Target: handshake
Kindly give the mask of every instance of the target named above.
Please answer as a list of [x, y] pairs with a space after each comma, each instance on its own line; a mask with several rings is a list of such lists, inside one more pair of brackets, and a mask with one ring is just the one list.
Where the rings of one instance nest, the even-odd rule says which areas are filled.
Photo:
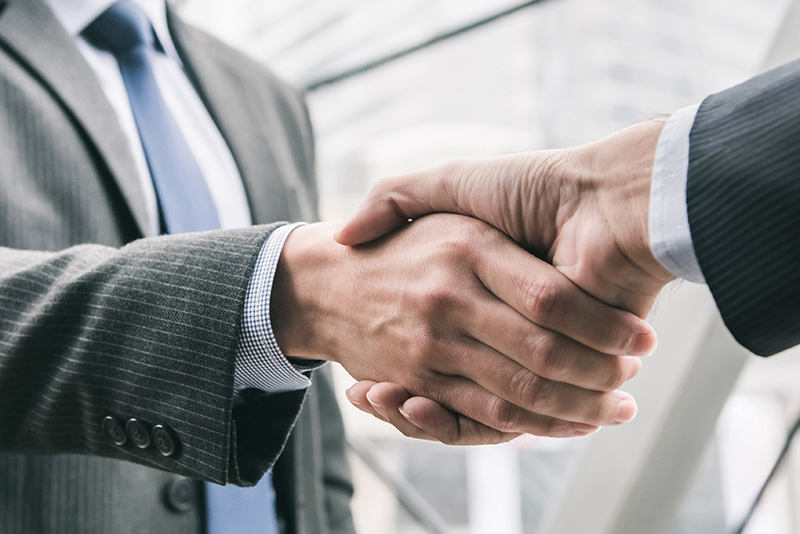
[[626, 423], [636, 415], [636, 400], [617, 389], [639, 371], [641, 357], [655, 350], [657, 336], [644, 319], [661, 288], [673, 278], [649, 250], [648, 211], [654, 156], [663, 122], [650, 120], [596, 143], [572, 149], [529, 153], [482, 160], [454, 162], [432, 170], [384, 180], [376, 186], [363, 206], [340, 230], [322, 223], [298, 228], [287, 239], [276, 273], [271, 302], [274, 333], [284, 353], [293, 358], [335, 360], [360, 382], [348, 390], [348, 398], [356, 406], [392, 424], [408, 436], [457, 444], [503, 443], [523, 433], [561, 437], [587, 435], [602, 426]]

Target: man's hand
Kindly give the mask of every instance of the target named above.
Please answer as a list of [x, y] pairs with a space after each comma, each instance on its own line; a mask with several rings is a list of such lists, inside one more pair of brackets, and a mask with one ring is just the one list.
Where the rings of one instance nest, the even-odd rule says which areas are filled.
[[627, 129], [599, 142], [571, 149], [537, 152], [480, 160], [457, 161], [432, 170], [383, 180], [374, 187], [366, 202], [335, 237], [341, 244], [354, 245], [370, 241], [424, 214], [436, 212], [451, 212], [473, 216], [485, 221], [512, 237], [516, 242], [549, 261], [576, 284], [600, 300], [643, 316], [649, 311], [658, 292], [672, 277], [651, 254], [648, 236], [648, 214], [650, 183], [655, 150], [663, 121], [649, 121]]
[[519, 433], [500, 432], [459, 414], [446, 409], [439, 404], [424, 397], [412, 397], [405, 388], [393, 383], [378, 383], [363, 379], [346, 390], [347, 399], [359, 409], [394, 426], [407, 437], [441, 442], [450, 445], [488, 445], [508, 442], [520, 435]]
[[[432, 170], [383, 180], [375, 186], [364, 204], [335, 237], [341, 244], [354, 245], [367, 242], [405, 224], [411, 219], [433, 212], [453, 212], [477, 217], [503, 231], [524, 247], [549, 261], [575, 283], [596, 298], [644, 317], [650, 309], [659, 291], [672, 277], [651, 254], [648, 235], [648, 214], [651, 176], [656, 148], [663, 121], [648, 121], [625, 130], [599, 142], [573, 149], [537, 152], [489, 159], [453, 162]], [[392, 423], [406, 435], [459, 444], [465, 440], [458, 430], [475, 431], [461, 415], [445, 410], [428, 399], [415, 397], [397, 384], [362, 382], [349, 389], [348, 398], [359, 408]]]
[[273, 286], [271, 318], [278, 342], [287, 356], [336, 360], [356, 379], [395, 383], [414, 395], [425, 397], [473, 420], [479, 432], [469, 434], [472, 442], [503, 441], [508, 437], [498, 433], [528, 433], [551, 436], [585, 435], [600, 426], [630, 420], [637, 409], [631, 396], [614, 390], [637, 373], [641, 363], [636, 356], [652, 352], [656, 339], [650, 326], [633, 315], [602, 304], [579, 289], [562, 274], [517, 246], [505, 235], [478, 220], [454, 215], [438, 215], [423, 218], [378, 241], [355, 249], [335, 244], [331, 225], [311, 225], [294, 230], [284, 246]]

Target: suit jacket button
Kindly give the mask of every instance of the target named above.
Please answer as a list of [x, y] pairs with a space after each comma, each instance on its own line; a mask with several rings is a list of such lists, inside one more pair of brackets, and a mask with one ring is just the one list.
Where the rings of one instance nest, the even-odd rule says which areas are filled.
[[113, 416], [108, 416], [103, 419], [102, 426], [104, 431], [114, 444], [121, 446], [127, 442], [127, 436], [119, 420]]
[[184, 513], [190, 510], [194, 507], [197, 498], [196, 485], [196, 481], [185, 478], [180, 478], [172, 480], [165, 489], [164, 499], [168, 507], [172, 510], [179, 513]]
[[152, 430], [152, 439], [157, 449], [163, 456], [168, 457], [175, 455], [177, 448], [177, 439], [169, 429], [162, 425], [156, 425]]
[[134, 418], [130, 418], [126, 424], [125, 429], [129, 439], [140, 449], [147, 449], [151, 443], [150, 433], [143, 423]]

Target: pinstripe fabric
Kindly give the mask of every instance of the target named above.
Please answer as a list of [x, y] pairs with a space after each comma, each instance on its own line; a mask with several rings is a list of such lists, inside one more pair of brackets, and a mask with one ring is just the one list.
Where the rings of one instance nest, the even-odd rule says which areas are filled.
[[800, 62], [793, 62], [706, 99], [701, 105], [691, 132], [687, 195], [691, 231], [699, 263], [727, 326], [740, 343], [756, 354], [768, 356], [800, 343]]
[[[275, 226], [142, 239], [144, 209], [133, 162], [113, 112], [83, 59], [41, 0], [0, 0], [0, 203], [0, 533], [75, 533], [203, 532], [203, 509], [177, 515], [164, 505], [164, 487], [182, 475], [219, 482], [253, 484], [275, 460], [288, 436], [287, 452], [274, 467], [279, 514], [291, 533], [353, 532], [347, 505], [352, 490], [343, 451], [321, 443], [341, 443], [342, 427], [338, 413], [321, 418], [320, 412], [335, 405], [324, 373], [316, 374], [302, 409], [303, 392], [251, 397], [245, 405], [232, 410], [233, 360], [245, 291], [257, 253]], [[314, 219], [313, 149], [307, 115], [301, 99], [255, 63], [171, 17], [171, 29], [185, 65], [229, 145], [242, 175], [255, 222]], [[112, 445], [101, 429], [101, 420], [108, 414], [171, 426], [181, 444], [180, 456], [165, 459], [153, 451]]]
[[141, 533], [154, 531], [175, 534], [193, 534], [202, 531], [202, 518], [197, 514], [175, 514], [162, 505], [162, 495], [152, 488], [165, 486], [176, 477], [172, 474], [142, 467], [136, 464], [95, 457], [72, 455], [46, 456], [2, 454], [0, 458], [0, 499], [2, 515], [0, 519], [0, 532], [7, 534], [23, 534], [45, 532], [68, 534], [134, 532]]
[[[218, 482], [228, 482], [230, 417], [234, 357], [245, 290], [257, 252], [272, 227], [257, 227], [244, 231], [223, 231], [140, 240], [119, 249], [84, 244], [58, 253], [46, 253], [0, 249], [0, 349], [3, 355], [0, 380], [8, 385], [0, 389], [0, 418], [4, 431], [0, 437], [0, 448], [13, 452], [76, 452], [127, 459]], [[99, 424], [108, 413], [139, 418], [154, 424], [169, 424], [182, 440], [181, 461], [113, 446]], [[286, 433], [293, 420], [291, 416], [278, 431]], [[165, 413], [180, 413], [180, 419], [165, 420]], [[278, 443], [271, 460], [277, 456]]]

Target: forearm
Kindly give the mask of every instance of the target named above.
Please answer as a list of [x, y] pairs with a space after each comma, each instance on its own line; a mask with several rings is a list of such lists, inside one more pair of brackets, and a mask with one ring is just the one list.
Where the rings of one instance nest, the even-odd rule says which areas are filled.
[[703, 273], [727, 326], [739, 342], [755, 353], [767, 356], [800, 343], [800, 249], [797, 238], [800, 221], [800, 115], [797, 94], [800, 83], [800, 62], [793, 62], [708, 98], [701, 104], [691, 132], [687, 187], [688, 216], [697, 257]]
[[[0, 448], [6, 451], [93, 454], [118, 458], [217, 482], [238, 481], [237, 464], [252, 459], [237, 457], [236, 443], [231, 440], [237, 422], [231, 418], [235, 350], [245, 291], [256, 255], [272, 227], [258, 227], [246, 230], [214, 232], [140, 240], [120, 249], [85, 244], [55, 254], [3, 249], [0, 257]], [[111, 414], [124, 422], [130, 418], [171, 428], [180, 445], [173, 457], [161, 456], [152, 445], [143, 451], [129, 443], [118, 447], [103, 433], [102, 420]], [[267, 455], [276, 456], [283, 443], [277, 443]]]

